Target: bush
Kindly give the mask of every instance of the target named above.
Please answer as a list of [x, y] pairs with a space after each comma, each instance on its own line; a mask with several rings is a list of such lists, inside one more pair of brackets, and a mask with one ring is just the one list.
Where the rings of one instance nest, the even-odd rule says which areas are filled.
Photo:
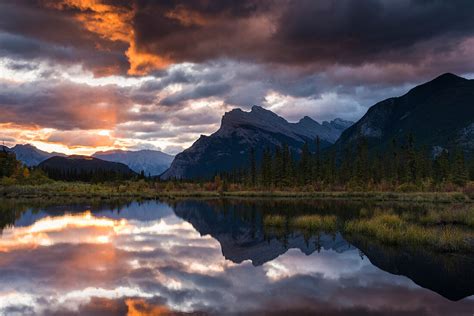
[[397, 191], [406, 193], [411, 192], [417, 192], [421, 191], [419, 187], [416, 184], [406, 183], [398, 186]]
[[469, 197], [469, 198], [474, 200], [474, 182], [470, 182], [464, 187], [463, 192], [464, 194]]

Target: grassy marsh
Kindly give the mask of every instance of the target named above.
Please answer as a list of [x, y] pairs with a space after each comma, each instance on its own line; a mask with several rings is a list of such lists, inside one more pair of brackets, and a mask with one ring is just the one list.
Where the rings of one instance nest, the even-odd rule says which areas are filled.
[[379, 192], [375, 191], [365, 192], [339, 191], [330, 192], [322, 191], [283, 191], [237, 190], [220, 191], [208, 188], [204, 185], [195, 183], [183, 183], [177, 184], [157, 182], [133, 181], [114, 182], [97, 184], [78, 182], [65, 182], [56, 181], [48, 183], [33, 185], [24, 184], [0, 185], [0, 197], [12, 198], [73, 196], [84, 197], [130, 197], [155, 198], [159, 197], [168, 198], [191, 197], [258, 197], [314, 199], [339, 199], [384, 201], [411, 202], [451, 203], [456, 202], [473, 203], [474, 199], [467, 194], [462, 192]]
[[458, 252], [470, 253], [474, 252], [474, 206], [470, 204], [444, 205], [442, 208], [427, 204], [417, 209], [405, 210], [401, 207], [379, 206], [368, 208], [363, 207], [357, 212], [348, 216], [340, 212], [332, 214], [325, 213], [321, 214], [289, 214], [285, 216], [277, 214], [267, 214], [264, 218], [264, 226], [270, 229], [274, 228], [294, 230], [300, 230], [306, 233], [310, 232], [314, 234], [319, 232], [330, 233], [338, 231], [347, 237], [360, 236], [371, 238], [384, 244], [402, 246], [426, 247], [436, 251], [457, 253]]

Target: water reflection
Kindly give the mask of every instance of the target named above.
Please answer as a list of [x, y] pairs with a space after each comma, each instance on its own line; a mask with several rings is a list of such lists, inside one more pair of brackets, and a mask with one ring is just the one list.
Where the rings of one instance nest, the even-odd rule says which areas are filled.
[[[39, 208], [31, 208], [23, 205], [11, 211], [0, 238], [0, 313], [25, 315], [32, 314], [52, 315], [56, 314], [145, 315], [192, 313], [213, 314], [283, 314], [320, 313], [325, 315], [360, 314], [472, 315], [474, 308], [474, 296], [454, 302], [416, 284], [430, 288], [448, 297], [457, 286], [461, 289], [455, 299], [474, 294], [470, 273], [472, 258], [467, 257], [451, 266], [451, 271], [425, 267], [446, 266], [446, 262], [435, 264], [439, 260], [427, 253], [425, 261], [417, 262], [406, 251], [395, 252], [364, 240], [352, 240], [349, 244], [340, 234], [308, 236], [300, 232], [268, 232], [262, 225], [262, 212], [288, 209], [286, 202], [214, 201], [183, 201], [170, 204], [157, 202], [131, 203], [111, 206], [106, 203], [94, 205], [81, 204]], [[298, 204], [298, 211], [317, 208], [323, 213], [328, 205]], [[428, 287], [416, 271], [420, 271], [434, 285]], [[342, 207], [348, 212], [359, 207], [333, 204], [332, 208]], [[429, 273], [446, 276], [429, 278]]]

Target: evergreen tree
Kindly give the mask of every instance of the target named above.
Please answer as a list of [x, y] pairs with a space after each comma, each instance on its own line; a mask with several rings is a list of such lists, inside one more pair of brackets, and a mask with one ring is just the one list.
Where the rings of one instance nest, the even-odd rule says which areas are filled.
[[450, 169], [449, 154], [447, 150], [443, 150], [435, 159], [433, 165], [433, 176], [434, 180], [436, 183], [440, 183], [448, 181], [450, 178]]
[[356, 157], [354, 177], [355, 182], [359, 185], [365, 186], [368, 182], [369, 174], [369, 163], [368, 165], [369, 160], [367, 142], [365, 138], [361, 137], [358, 141], [356, 153]]
[[256, 158], [255, 149], [253, 146], [250, 150], [250, 182], [252, 186], [254, 186], [256, 185], [257, 177]]
[[273, 170], [272, 163], [272, 156], [271, 152], [267, 147], [263, 152], [261, 167], [261, 173], [262, 173], [261, 177], [263, 186], [268, 187], [272, 186], [272, 168]]
[[302, 149], [301, 157], [298, 170], [300, 182], [301, 184], [306, 185], [310, 183], [312, 177], [311, 176], [311, 154], [309, 149], [309, 145], [306, 141]]
[[469, 178], [468, 171], [465, 164], [464, 158], [464, 154], [461, 150], [455, 149], [453, 154], [452, 171], [452, 179], [454, 183], [458, 185], [463, 186], [465, 185]]
[[349, 146], [344, 149], [342, 161], [340, 165], [339, 176], [339, 182], [343, 184], [348, 182], [351, 180], [352, 176], [352, 168], [353, 165], [352, 148]]
[[315, 162], [314, 173], [314, 178], [316, 181], [320, 181], [322, 177], [322, 173], [321, 171], [322, 165], [321, 152], [320, 143], [320, 139], [319, 134], [316, 138], [315, 143], [316, 148], [315, 157]]

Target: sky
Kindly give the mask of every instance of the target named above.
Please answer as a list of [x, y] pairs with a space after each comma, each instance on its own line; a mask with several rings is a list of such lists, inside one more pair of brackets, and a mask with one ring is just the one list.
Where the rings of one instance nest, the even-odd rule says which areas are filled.
[[338, 117], [356, 122], [375, 103], [389, 97], [402, 95], [412, 87], [447, 72], [474, 79], [474, 1], [470, 0], [221, 0], [14, 0], [0, 0], [0, 140], [9, 146], [19, 143], [30, 143], [44, 150], [88, 155], [98, 150], [119, 149], [156, 149], [175, 154], [188, 147], [202, 134], [210, 134], [219, 128], [221, 116], [233, 108], [249, 109], [253, 105], [260, 105], [294, 122], [307, 115], [320, 122]]

